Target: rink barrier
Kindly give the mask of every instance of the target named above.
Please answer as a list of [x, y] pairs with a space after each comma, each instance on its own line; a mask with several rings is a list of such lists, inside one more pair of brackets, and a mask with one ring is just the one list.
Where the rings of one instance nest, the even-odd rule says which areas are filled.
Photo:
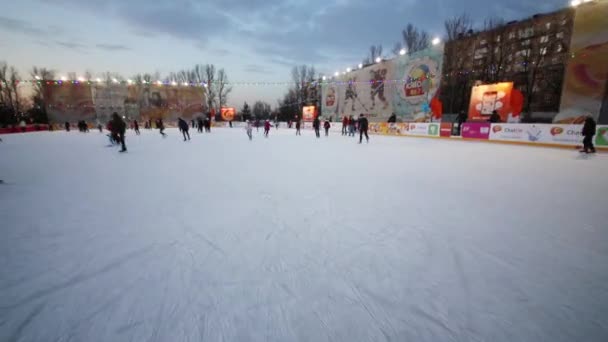
[[[460, 128], [461, 136], [451, 136], [453, 125], [448, 123], [370, 123], [369, 133], [374, 134], [413, 137], [437, 138], [464, 141], [476, 141], [516, 145], [521, 145], [541, 147], [564, 148], [572, 149], [582, 147], [582, 137], [581, 133], [583, 125], [551, 124], [494, 124], [479, 122], [463, 123]], [[597, 149], [608, 151], [608, 125], [599, 125], [594, 138], [594, 143]]]
[[[25, 129], [25, 133], [30, 132], [44, 131], [48, 131], [49, 129], [49, 125], [43, 124], [36, 124], [32, 125], [26, 125]], [[23, 128], [18, 126], [13, 126], [15, 127], [1, 128], [0, 129], [0, 134], [7, 134], [24, 133]]]

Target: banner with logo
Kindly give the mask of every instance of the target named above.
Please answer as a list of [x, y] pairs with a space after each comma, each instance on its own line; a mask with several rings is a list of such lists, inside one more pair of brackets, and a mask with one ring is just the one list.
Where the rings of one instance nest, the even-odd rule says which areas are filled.
[[494, 84], [475, 86], [472, 89], [468, 116], [469, 120], [478, 121], [487, 121], [492, 112], [496, 110], [500, 116], [502, 122], [507, 122], [511, 113], [512, 116], [511, 99], [511, 95], [513, 88], [513, 82], [503, 82]]
[[373, 122], [385, 122], [394, 112], [400, 121], [418, 121], [423, 122], [429, 119], [431, 111], [430, 106], [431, 100], [436, 96], [440, 85], [443, 57], [443, 46], [436, 46], [410, 55], [399, 56], [391, 60], [375, 63], [365, 67], [334, 78], [327, 82], [322, 84], [322, 116], [331, 117], [336, 121], [343, 117], [352, 115], [357, 118], [362, 112]]
[[409, 130], [406, 135], [430, 136], [439, 136], [439, 123], [409, 123]]
[[[562, 91], [560, 112], [553, 120], [557, 123], [583, 123], [586, 115], [592, 115], [597, 121], [606, 91], [606, 87], [608, 83], [608, 30], [606, 26], [608, 15], [608, 1], [595, 1], [592, 5], [576, 7], [569, 54]], [[608, 122], [608, 118], [601, 118], [600, 122]]]
[[595, 140], [595, 144], [598, 146], [608, 146], [608, 126], [598, 126], [597, 129]]
[[233, 121], [235, 116], [235, 108], [231, 107], [222, 107], [220, 113], [221, 111], [221, 114], [222, 120], [227, 121]]
[[482, 139], [488, 139], [490, 135], [491, 125], [490, 123], [482, 122], [468, 122], [461, 125], [461, 135], [463, 138]]
[[582, 125], [539, 124], [491, 124], [490, 140], [513, 141], [533, 143], [561, 144], [562, 145], [579, 145], [582, 141]]

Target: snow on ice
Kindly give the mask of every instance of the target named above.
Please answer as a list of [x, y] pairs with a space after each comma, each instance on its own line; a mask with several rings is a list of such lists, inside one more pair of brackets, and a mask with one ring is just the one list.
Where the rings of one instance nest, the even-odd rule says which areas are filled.
[[101, 133], [53, 132], [4, 136], [0, 152], [0, 226], [0, 341], [520, 341], [608, 341], [608, 203], [607, 155], [582, 156], [574, 151], [428, 139], [373, 137], [369, 145], [332, 133], [329, 138], [315, 139], [310, 131], [297, 138], [293, 130], [273, 129], [268, 140], [257, 132], [250, 143], [243, 129], [216, 129], [210, 134], [195, 134], [186, 144], [176, 130], [168, 130], [169, 137], [162, 139], [156, 131], [143, 131], [141, 136], [127, 133], [128, 154], [119, 154]]

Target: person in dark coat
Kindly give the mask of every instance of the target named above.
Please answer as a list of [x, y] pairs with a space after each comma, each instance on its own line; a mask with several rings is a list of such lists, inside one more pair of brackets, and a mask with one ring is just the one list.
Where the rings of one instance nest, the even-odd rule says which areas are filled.
[[164, 124], [162, 120], [162, 118], [160, 118], [156, 120], [156, 126], [159, 130], [160, 134], [164, 137], [163, 138], [167, 136], [168, 135], [164, 133], [164, 128], [165, 130]]
[[184, 137], [184, 141], [189, 140], [190, 140], [189, 129], [188, 123], [184, 120], [182, 118], [178, 118], [178, 125], [179, 129], [182, 133]]
[[319, 138], [320, 136], [320, 131], [319, 133], [320, 127], [320, 121], [318, 117], [315, 117], [314, 121], [313, 122], [313, 128], [315, 132], [316, 137]]
[[204, 128], [205, 126], [205, 130], [208, 134], [211, 130], [211, 119], [207, 117], [206, 119], [205, 117]]
[[298, 119], [296, 119], [295, 127], [296, 129], [296, 135], [301, 135], [301, 121]]
[[140, 135], [139, 125], [137, 120], [134, 120], [133, 123], [133, 127], [137, 135]]
[[368, 143], [369, 141], [368, 130], [369, 122], [368, 124], [368, 119], [362, 114], [360, 114], [360, 118], [358, 119], [358, 123], [360, 135], [360, 140], [359, 142], [361, 145], [363, 136], [364, 134]]
[[329, 134], [329, 130], [331, 126], [330, 122], [327, 119], [324, 123], [325, 134], [326, 138]]
[[467, 115], [464, 111], [460, 111], [460, 112], [458, 115], [454, 124], [454, 128], [453, 133], [455, 135], [460, 135], [461, 133], [462, 124], [467, 122]]
[[397, 117], [396, 119], [396, 115], [397, 114], [393, 113], [392, 114], [389, 118], [387, 122], [388, 123], [396, 123]]
[[118, 137], [118, 141], [121, 145], [122, 147], [120, 151], [121, 152], [126, 152], [127, 150], [125, 143], [126, 124], [122, 118], [117, 114], [119, 113], [114, 112], [112, 116], [111, 125], [112, 130], [114, 134]]
[[202, 117], [198, 117], [197, 120], [197, 131], [200, 133], [204, 132], [203, 131], [203, 127], [204, 129], [203, 125], [204, 125]]
[[494, 110], [491, 115], [489, 119], [489, 122], [492, 123], [500, 123], [501, 121], [501, 120], [500, 116], [496, 110]]
[[68, 133], [70, 130], [70, 124], [69, 122], [65, 122], [65, 129]]
[[195, 127], [195, 121], [193, 118], [191, 121], [192, 128], [194, 129]]
[[593, 138], [596, 133], [596, 122], [591, 116], [587, 116], [584, 123], [583, 128], [581, 132], [584, 138], [583, 141], [583, 150], [579, 151], [582, 153], [594, 153], [596, 152], [595, 148], [593, 144]]

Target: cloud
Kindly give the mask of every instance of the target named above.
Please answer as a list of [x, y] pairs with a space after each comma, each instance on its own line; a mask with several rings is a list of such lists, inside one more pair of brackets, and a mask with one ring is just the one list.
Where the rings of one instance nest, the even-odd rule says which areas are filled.
[[78, 50], [86, 48], [86, 46], [82, 44], [74, 42], [59, 41], [55, 41], [56, 44], [64, 48], [72, 49], [74, 50]]
[[99, 49], [110, 51], [122, 51], [131, 50], [131, 48], [127, 46], [119, 44], [96, 44], [96, 47]]
[[26, 21], [0, 16], [0, 28], [7, 31], [29, 35], [40, 36], [49, 34], [46, 30], [36, 27]]
[[267, 74], [271, 74], [274, 73], [272, 69], [267, 68], [267, 67], [256, 64], [248, 64], [243, 67], [243, 71], [253, 73]]

